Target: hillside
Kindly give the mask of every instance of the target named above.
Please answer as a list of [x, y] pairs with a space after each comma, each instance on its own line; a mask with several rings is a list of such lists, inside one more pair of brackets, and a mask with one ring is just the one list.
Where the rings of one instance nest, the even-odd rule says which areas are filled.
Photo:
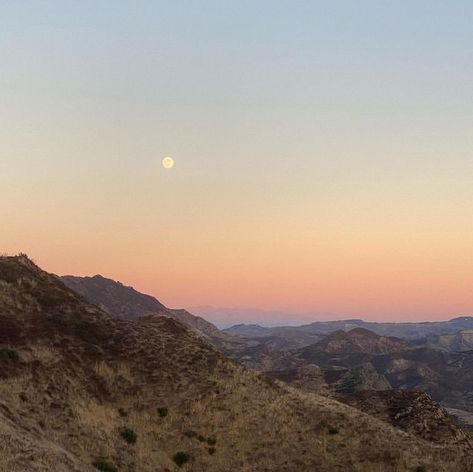
[[268, 371], [267, 375], [286, 382], [296, 387], [308, 392], [313, 392], [338, 398], [339, 395], [351, 395], [359, 392], [372, 391], [385, 391], [391, 389], [391, 386], [385, 377], [376, 371], [371, 363], [366, 363], [349, 368], [339, 368], [321, 367], [315, 364], [303, 364], [296, 367], [288, 368], [272, 371]]
[[425, 345], [430, 347], [454, 352], [459, 351], [466, 351], [473, 350], [473, 329], [469, 329], [467, 330], [462, 330], [455, 333], [434, 335], [428, 336], [425, 340]]
[[99, 470], [149, 472], [182, 470], [198, 472], [211, 471], [279, 471], [284, 472], [349, 470], [358, 471], [412, 471], [423, 465], [430, 471], [472, 471], [471, 446], [452, 441], [440, 444], [404, 432], [379, 419], [336, 401], [313, 394], [306, 394], [242, 367], [227, 359], [193, 332], [172, 318], [152, 315], [132, 320], [120, 319], [85, 301], [55, 277], [42, 271], [25, 257], [0, 258], [0, 470], [7, 472], [93, 471], [92, 462]]
[[423, 392], [391, 390], [384, 391], [364, 391], [353, 395], [341, 397], [341, 400], [391, 424], [407, 432], [436, 443], [450, 443], [463, 444], [471, 441], [464, 429], [453, 424], [446, 410], [440, 407], [437, 402], [433, 401], [430, 396]]
[[64, 284], [77, 293], [81, 295], [91, 303], [98, 306], [108, 312], [126, 319], [133, 319], [145, 314], [154, 313], [167, 313], [167, 308], [154, 297], [138, 292], [132, 287], [126, 286], [119, 282], [104, 277], [100, 275], [96, 275], [92, 277], [80, 277], [67, 275], [60, 277]]
[[90, 303], [96, 305], [111, 314], [130, 320], [146, 315], [156, 314], [173, 318], [189, 327], [212, 344], [222, 349], [238, 349], [243, 343], [239, 339], [221, 331], [208, 321], [187, 311], [168, 308], [152, 296], [139, 292], [132, 287], [126, 286], [119, 282], [97, 275], [90, 277], [80, 277], [68, 275], [60, 277], [64, 284], [72, 290], [81, 295]]
[[406, 342], [398, 338], [381, 336], [362, 328], [355, 328], [347, 332], [340, 330], [332, 333], [314, 345], [304, 348], [304, 351], [321, 351], [329, 353], [358, 353], [381, 354], [404, 350], [409, 347]]
[[425, 391], [445, 407], [473, 412], [473, 351], [453, 352], [426, 347], [410, 348], [383, 353], [354, 352], [351, 347], [346, 351], [339, 349], [335, 352], [328, 352], [320, 348], [310, 346], [292, 353], [291, 361], [297, 360], [299, 366], [307, 364], [315, 364], [327, 371], [346, 369], [352, 371], [362, 365], [371, 365], [379, 375], [384, 376], [393, 389]]

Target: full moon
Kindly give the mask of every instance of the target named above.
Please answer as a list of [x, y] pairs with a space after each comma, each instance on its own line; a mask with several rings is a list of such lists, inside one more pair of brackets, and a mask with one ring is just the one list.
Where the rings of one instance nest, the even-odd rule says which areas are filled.
[[162, 160], [162, 164], [165, 169], [171, 169], [174, 165], [174, 159], [168, 156]]

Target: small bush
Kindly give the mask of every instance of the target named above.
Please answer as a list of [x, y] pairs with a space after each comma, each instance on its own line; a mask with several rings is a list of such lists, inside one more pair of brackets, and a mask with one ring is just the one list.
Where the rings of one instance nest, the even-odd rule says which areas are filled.
[[209, 455], [214, 455], [216, 452], [216, 448], [214, 447], [209, 447], [208, 450]]
[[16, 361], [19, 360], [19, 355], [17, 351], [12, 349], [2, 348], [4, 349], [0, 349], [0, 355], [9, 359], [10, 360]]
[[98, 459], [94, 461], [92, 465], [97, 469], [103, 472], [118, 472], [117, 468], [111, 464], [103, 460], [99, 459]]
[[167, 416], [169, 411], [167, 407], [158, 407], [157, 409], [158, 415], [162, 418], [163, 418]]
[[124, 428], [120, 433], [120, 434], [125, 441], [130, 444], [132, 444], [136, 443], [137, 439], [137, 435], [132, 429], [128, 428]]
[[210, 446], [214, 446], [217, 442], [217, 439], [214, 437], [209, 437], [207, 440], [207, 444]]
[[1, 279], [9, 283], [15, 283], [21, 275], [20, 269], [16, 265], [15, 263], [8, 261], [3, 261], [2, 259], [0, 266], [0, 279]]
[[51, 292], [45, 292], [37, 291], [34, 293], [39, 304], [46, 308], [50, 308], [55, 307], [61, 304], [64, 300], [64, 299], [61, 293]]
[[359, 383], [360, 382], [353, 378], [349, 378], [345, 380], [341, 382], [341, 384], [335, 387], [335, 389], [336, 393], [343, 394], [354, 394]]
[[198, 441], [202, 442], [206, 442], [206, 438], [204, 436], [200, 435], [198, 435], [197, 438]]
[[425, 466], [423, 465], [416, 467], [415, 472], [427, 472], [427, 470]]
[[328, 433], [331, 435], [339, 434], [337, 433], [339, 432], [337, 428], [331, 427], [328, 429]]
[[194, 363], [200, 361], [202, 358], [203, 360], [203, 355], [200, 353], [194, 353], [191, 358], [191, 363]]
[[174, 462], [180, 467], [181, 467], [190, 460], [190, 455], [185, 452], [179, 451], [173, 457]]
[[183, 433], [185, 437], [192, 438], [197, 437], [197, 433], [195, 431], [191, 430], [188, 430]]

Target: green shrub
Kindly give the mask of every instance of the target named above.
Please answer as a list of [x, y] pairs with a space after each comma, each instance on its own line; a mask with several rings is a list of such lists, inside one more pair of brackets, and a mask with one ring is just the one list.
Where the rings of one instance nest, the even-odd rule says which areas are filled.
[[185, 452], [179, 451], [173, 457], [174, 462], [180, 467], [181, 467], [190, 460], [190, 455]]
[[216, 453], [216, 448], [214, 447], [209, 447], [208, 450], [209, 455], [212, 455]]
[[33, 294], [37, 296], [36, 298], [40, 305], [47, 308], [51, 308], [60, 305], [64, 300], [62, 293], [41, 291], [37, 291]]
[[163, 418], [167, 416], [169, 411], [167, 407], [158, 407], [157, 409], [158, 415], [162, 418]]
[[111, 464], [101, 459], [98, 459], [94, 461], [92, 465], [97, 469], [103, 472], [118, 472], [117, 468]]
[[206, 438], [204, 436], [200, 435], [198, 435], [197, 438], [198, 441], [202, 442], [206, 442]]
[[339, 394], [354, 394], [359, 383], [360, 382], [353, 378], [349, 378], [345, 380], [340, 384], [335, 387], [335, 392]]
[[337, 433], [339, 432], [337, 428], [331, 427], [328, 429], [328, 433], [331, 435], [339, 434]]
[[91, 357], [95, 357], [99, 356], [104, 353], [103, 349], [96, 345], [92, 344], [88, 344], [85, 346], [85, 350]]
[[203, 355], [200, 353], [194, 353], [191, 358], [191, 363], [194, 363], [200, 361], [202, 358], [203, 360]]
[[1, 279], [9, 283], [15, 283], [21, 275], [21, 273], [19, 269], [14, 262], [6, 261], [2, 260], [0, 264], [0, 279]]
[[1, 348], [3, 349], [0, 349], [0, 355], [9, 359], [10, 360], [16, 361], [19, 360], [19, 355], [17, 351], [12, 349], [5, 348]]
[[207, 440], [207, 444], [210, 446], [214, 446], [217, 442], [217, 439], [214, 437], [209, 437]]
[[427, 472], [427, 470], [425, 466], [423, 465], [416, 467], [415, 472]]
[[130, 444], [132, 444], [136, 443], [137, 439], [137, 435], [132, 429], [128, 428], [125, 428], [121, 430], [120, 434], [125, 441]]
[[192, 438], [197, 437], [197, 433], [195, 431], [191, 430], [188, 430], [183, 433], [185, 437]]

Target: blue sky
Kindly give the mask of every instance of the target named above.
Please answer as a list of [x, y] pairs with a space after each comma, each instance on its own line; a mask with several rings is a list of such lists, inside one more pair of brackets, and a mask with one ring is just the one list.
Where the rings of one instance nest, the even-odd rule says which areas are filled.
[[[199, 1], [3, 1], [0, 6], [0, 85], [2, 92], [0, 140], [0, 217], [9, 222], [0, 239], [6, 251], [26, 250], [54, 272], [101, 273], [136, 284], [174, 306], [230, 306], [294, 312], [344, 313], [372, 317], [444, 317], [473, 309], [468, 291], [471, 286], [472, 203], [473, 151], [473, 3], [469, 1]], [[172, 155], [177, 163], [172, 173], [163, 173], [159, 163], [164, 155]]]

